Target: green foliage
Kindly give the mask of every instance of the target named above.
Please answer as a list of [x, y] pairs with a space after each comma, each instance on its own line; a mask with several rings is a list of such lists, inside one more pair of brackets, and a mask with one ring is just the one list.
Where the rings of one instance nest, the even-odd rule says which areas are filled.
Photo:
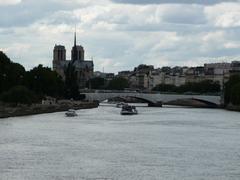
[[205, 80], [198, 83], [187, 83], [184, 85], [179, 86], [179, 87], [172, 85], [161, 84], [153, 88], [154, 91], [169, 92], [184, 93], [189, 92], [202, 94], [205, 93], [216, 93], [220, 92], [220, 85], [218, 82], [214, 82], [210, 80]]
[[56, 97], [62, 97], [64, 92], [64, 84], [61, 77], [55, 72], [50, 69], [51, 68], [44, 67], [41, 65], [32, 69], [32, 70], [26, 72], [24, 68], [24, 67], [19, 64], [11, 62], [11, 61], [4, 53], [0, 52], [0, 93], [2, 92], [6, 92], [12, 88], [19, 85], [27, 87], [29, 89], [39, 95], [46, 95]]
[[164, 84], [160, 84], [153, 88], [154, 91], [169, 92], [175, 92], [177, 87], [173, 85]]
[[202, 81], [198, 83], [186, 83], [186, 84], [179, 87], [178, 90], [178, 91], [183, 93], [184, 92], [191, 91], [189, 92], [204, 93], [216, 93], [221, 91], [220, 83], [209, 80], [205, 80], [203, 81]]
[[39, 94], [52, 96], [55, 97], [59, 97], [63, 95], [63, 92], [64, 84], [60, 76], [55, 72], [50, 69], [51, 68], [43, 67], [42, 65], [38, 65], [40, 66], [34, 68], [28, 72], [26, 74], [26, 81], [25, 83], [27, 87]]
[[225, 105], [230, 104], [228, 103], [233, 103], [235, 105], [240, 105], [240, 99], [239, 101], [240, 91], [239, 85], [240, 83], [240, 75], [234, 75], [230, 77], [229, 81], [225, 84], [224, 93], [224, 101]]
[[10, 64], [11, 61], [10, 60], [1, 50], [0, 53], [0, 70], [2, 71], [4, 68], [4, 66]]
[[16, 86], [12, 88], [9, 91], [5, 92], [0, 95], [0, 100], [4, 101], [2, 102], [13, 103], [30, 104], [31, 104], [38, 101], [38, 99], [36, 95], [31, 91], [25, 87], [23, 86]]
[[231, 91], [230, 100], [233, 105], [240, 105], [240, 82], [236, 84], [232, 87]]
[[109, 82], [107, 89], [114, 90], [124, 90], [124, 89], [129, 87], [128, 79], [127, 81], [125, 78], [117, 77], [115, 78]]
[[3, 53], [0, 50], [0, 93], [9, 89], [14, 86], [19, 85], [23, 85], [24, 80], [25, 76], [25, 71], [24, 67], [17, 63], [15, 63], [11, 62], [9, 58]]
[[[84, 95], [80, 95], [77, 80], [77, 73], [71, 63], [65, 70], [66, 81], [64, 83], [61, 77], [56, 72], [51, 70], [50, 68], [44, 67], [40, 65], [26, 72], [23, 66], [19, 64], [11, 62], [11, 61], [4, 53], [0, 51], [0, 93], [3, 93], [1, 97], [3, 101], [10, 102], [31, 103], [35, 100], [34, 93], [38, 96], [46, 96], [44, 95], [60, 98], [64, 97], [70, 99], [72, 98], [77, 100], [84, 99]], [[29, 99], [25, 95], [29, 92]], [[24, 94], [21, 98], [21, 91]]]
[[79, 87], [77, 81], [77, 74], [75, 70], [75, 68], [70, 62], [69, 64], [65, 70], [65, 93], [64, 91], [65, 98], [69, 99], [73, 99], [78, 100], [82, 98], [83, 97], [80, 97]]
[[90, 79], [90, 81], [88, 83], [88, 87], [91, 87], [91, 89], [103, 89], [105, 84], [105, 82], [104, 78], [98, 77]]

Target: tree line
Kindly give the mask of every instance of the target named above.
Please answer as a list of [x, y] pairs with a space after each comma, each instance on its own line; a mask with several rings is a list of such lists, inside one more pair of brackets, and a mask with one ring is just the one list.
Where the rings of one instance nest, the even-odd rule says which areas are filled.
[[[84, 96], [79, 93], [79, 89], [77, 81], [77, 74], [71, 62], [65, 70], [65, 81], [54, 71], [47, 67], [40, 65], [28, 71], [20, 64], [12, 62], [4, 53], [0, 51], [0, 101], [11, 102], [26, 103], [30, 104], [42, 100], [45, 96], [49, 96], [57, 98], [74, 99], [79, 100], [84, 99]], [[173, 85], [159, 84], [151, 90], [172, 93], [197, 93], [201, 94], [210, 93], [217, 93], [221, 92], [220, 83], [209, 80], [205, 80], [197, 83], [187, 83], [178, 87]], [[98, 77], [90, 79], [85, 86], [94, 89], [124, 90], [130, 86], [128, 80], [120, 77], [116, 77], [107, 82], [104, 78]], [[233, 75], [224, 86], [224, 99], [226, 104], [240, 105], [240, 75]]]
[[200, 82], [189, 82], [183, 85], [179, 86], [164, 84], [160, 84], [153, 88], [153, 91], [167, 92], [174, 93], [192, 93], [205, 94], [214, 93], [218, 93], [222, 90], [221, 89], [219, 82], [215, 82], [211, 80], [204, 80]]
[[240, 106], [240, 75], [234, 75], [230, 77], [229, 81], [225, 84], [224, 91], [224, 102], [225, 106], [229, 105], [230, 104], [238, 106]]
[[129, 88], [129, 83], [127, 79], [120, 77], [115, 77], [111, 80], [109, 81], [105, 81], [107, 80], [101, 77], [96, 77], [89, 80], [88, 85], [88, 87], [92, 87], [90, 88], [95, 89], [114, 90], [124, 90], [125, 88]]
[[[65, 80], [61, 79], [63, 78], [50, 68], [39, 65], [28, 71], [20, 64], [12, 62], [4, 53], [0, 51], [0, 101], [12, 103], [23, 103], [30, 104], [40, 102], [45, 96], [49, 96], [61, 99], [67, 99], [82, 100], [86, 97], [80, 94], [77, 79], [77, 73], [74, 66], [70, 63], [65, 69]], [[122, 78], [115, 78], [106, 85], [105, 79], [99, 78], [93, 78], [87, 82], [86, 87], [91, 87], [91, 85], [93, 89], [111, 89], [122, 90], [128, 87], [129, 85], [127, 80]]]
[[[189, 93], [208, 94], [217, 94], [221, 93], [220, 83], [209, 80], [205, 80], [197, 83], [187, 83], [178, 87], [173, 85], [161, 84], [157, 85], [153, 90], [156, 91], [172, 93]], [[224, 85], [223, 89], [224, 99], [224, 105], [226, 106], [230, 104], [238, 106], [240, 106], [240, 75], [235, 74], [237, 75], [231, 75], [229, 79]]]
[[51, 70], [51, 68], [45, 67], [39, 65], [28, 71], [21, 65], [17, 63], [12, 62], [3, 52], [0, 52], [0, 100], [6, 102], [23, 103], [32, 104], [30, 103], [40, 102], [45, 96], [49, 96], [57, 98], [78, 99], [83, 99], [80, 94], [77, 83], [75, 71], [70, 63], [67, 69], [66, 67], [65, 73], [66, 77], [66, 81], [62, 81], [64, 80], [56, 72]]

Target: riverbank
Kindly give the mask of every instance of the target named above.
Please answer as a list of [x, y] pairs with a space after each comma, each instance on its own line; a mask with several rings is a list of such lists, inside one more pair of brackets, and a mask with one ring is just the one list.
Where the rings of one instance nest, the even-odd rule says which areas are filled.
[[231, 105], [227, 105], [226, 109], [232, 111], [236, 111], [240, 112], [240, 106], [233, 105], [229, 104]]
[[66, 111], [69, 109], [73, 109], [77, 110], [82, 109], [86, 109], [97, 108], [99, 104], [98, 102], [91, 102], [73, 101], [61, 101], [61, 102], [51, 105], [36, 104], [30, 105], [25, 105], [21, 104], [16, 106], [11, 106], [13, 105], [1, 103], [0, 106], [0, 118], [4, 118], [21, 116], [32, 115], [40, 114], [57, 112]]

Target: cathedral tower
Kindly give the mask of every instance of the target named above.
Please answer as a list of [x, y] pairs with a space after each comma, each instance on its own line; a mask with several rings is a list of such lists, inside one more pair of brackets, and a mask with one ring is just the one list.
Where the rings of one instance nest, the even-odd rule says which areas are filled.
[[62, 66], [66, 61], [66, 50], [64, 46], [60, 45], [55, 45], [53, 52], [53, 70], [54, 70], [64, 78], [64, 72], [62, 68]]
[[55, 70], [65, 81], [65, 73], [66, 69], [70, 64], [74, 67], [77, 78], [77, 82], [80, 89], [82, 89], [86, 88], [87, 84], [87, 83], [93, 76], [94, 69], [94, 65], [92, 60], [85, 60], [84, 53], [84, 49], [81, 45], [77, 45], [77, 41], [76, 32], [75, 30], [74, 37], [74, 46], [72, 47], [71, 56], [71, 60], [66, 60], [66, 50], [64, 46], [60, 45], [55, 45], [53, 52], [53, 70]]
[[76, 32], [75, 30], [74, 39], [74, 45], [72, 49], [71, 59], [73, 62], [76, 61], [84, 61], [84, 49], [83, 47], [76, 44]]

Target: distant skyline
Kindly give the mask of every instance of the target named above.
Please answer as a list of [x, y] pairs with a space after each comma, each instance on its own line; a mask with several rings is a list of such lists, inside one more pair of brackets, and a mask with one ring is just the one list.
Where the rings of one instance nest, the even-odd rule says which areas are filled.
[[156, 67], [169, 66], [192, 66], [203, 65], [204, 63], [227, 62], [235, 60], [240, 60], [240, 0], [147, 0], [43, 0], [39, 1], [33, 0], [0, 0], [0, 50], [7, 54], [13, 61], [21, 63], [27, 70], [39, 64], [46, 66], [52, 67], [52, 52], [55, 44], [61, 44], [66, 46], [67, 52], [67, 59], [70, 59], [70, 50], [73, 45], [73, 41], [75, 26], [77, 27], [77, 42], [84, 47], [86, 54], [86, 59], [94, 59], [95, 71], [100, 71], [104, 68], [105, 72], [117, 72], [123, 70], [130, 70], [141, 64], [150, 64]]

